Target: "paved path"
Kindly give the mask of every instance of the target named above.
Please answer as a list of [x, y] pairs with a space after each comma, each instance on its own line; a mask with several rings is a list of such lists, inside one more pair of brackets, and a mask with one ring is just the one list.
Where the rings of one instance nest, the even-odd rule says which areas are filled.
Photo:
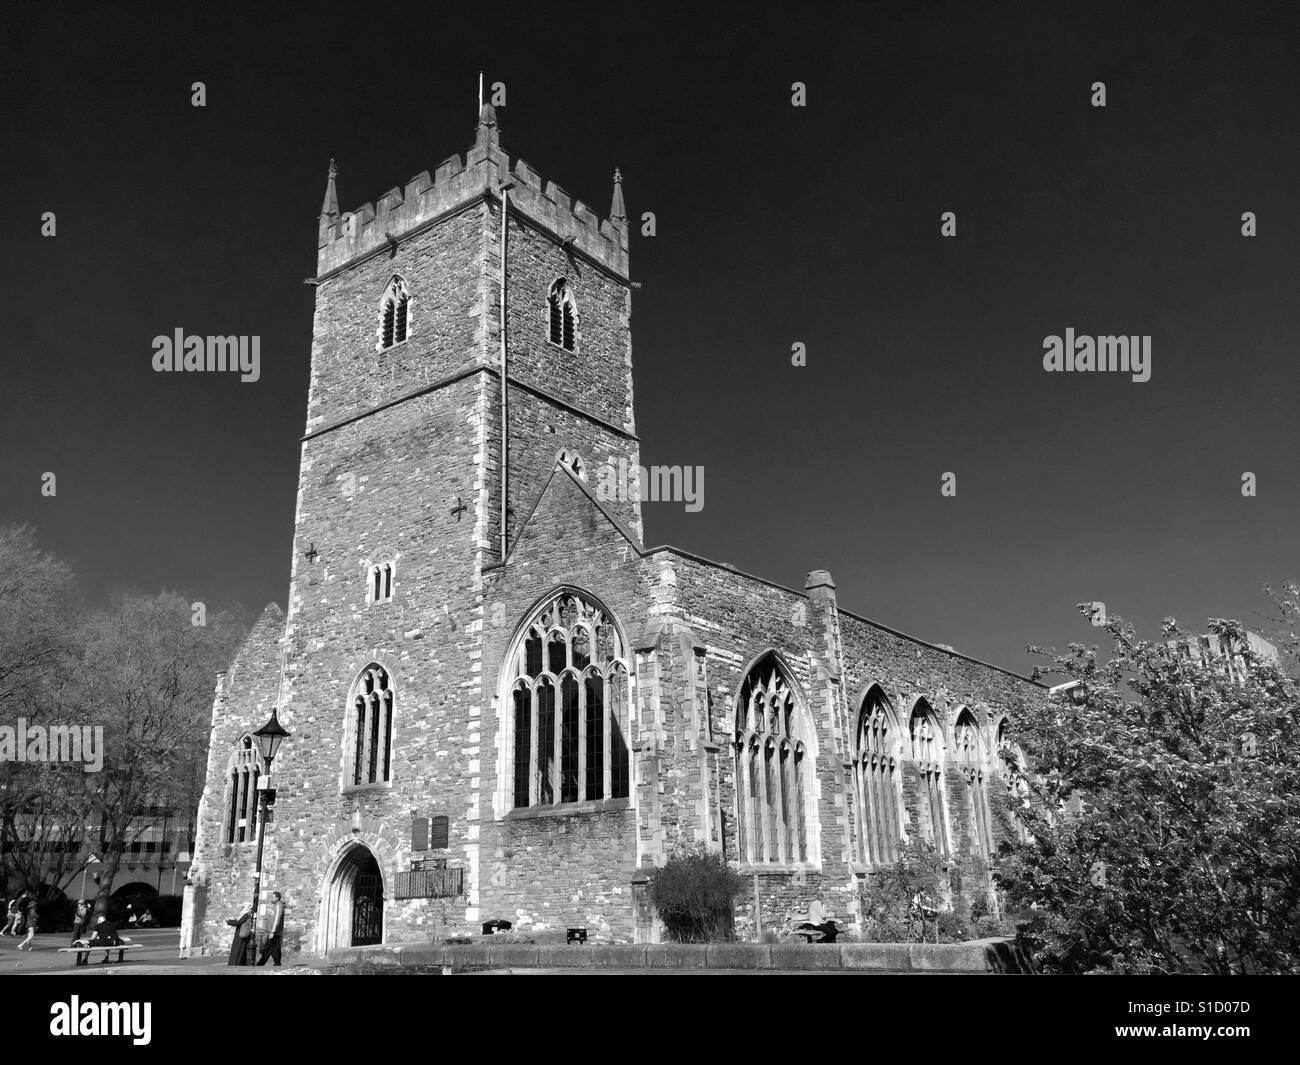
[[69, 972], [85, 974], [93, 970], [129, 972], [162, 965], [199, 971], [225, 965], [226, 957], [179, 959], [179, 929], [151, 929], [122, 933], [136, 943], [144, 944], [144, 949], [129, 951], [121, 965], [116, 963], [116, 953], [112, 954], [113, 964], [101, 965], [102, 952], [92, 953], [90, 965], [80, 967], [75, 966], [76, 955], [58, 953], [58, 948], [70, 946], [71, 933], [36, 934], [31, 950], [18, 951], [17, 947], [22, 939], [0, 936], [0, 974]]

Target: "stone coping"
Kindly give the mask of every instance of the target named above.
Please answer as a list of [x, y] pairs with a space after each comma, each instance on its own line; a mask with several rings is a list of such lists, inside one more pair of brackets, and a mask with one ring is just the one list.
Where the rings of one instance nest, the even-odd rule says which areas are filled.
[[699, 969], [981, 974], [1030, 971], [1013, 938], [995, 938], [955, 944], [781, 943], [550, 945], [484, 942], [452, 945], [398, 944], [343, 949], [333, 952], [319, 964], [328, 971], [343, 973], [472, 971], [488, 969], [665, 970]]

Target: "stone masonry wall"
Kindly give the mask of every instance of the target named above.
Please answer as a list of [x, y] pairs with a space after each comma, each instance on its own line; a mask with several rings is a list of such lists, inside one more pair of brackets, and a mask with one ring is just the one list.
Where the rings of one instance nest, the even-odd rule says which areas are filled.
[[482, 682], [483, 730], [481, 854], [481, 908], [484, 918], [503, 917], [523, 928], [586, 926], [594, 940], [631, 941], [633, 934], [631, 883], [637, 855], [631, 799], [575, 804], [558, 813], [547, 810], [511, 811], [509, 752], [504, 749], [499, 690], [503, 666], [518, 628], [539, 600], [563, 586], [573, 587], [602, 602], [620, 624], [629, 646], [642, 625], [646, 598], [635, 549], [566, 470], [554, 467], [550, 482], [506, 566], [492, 568], [484, 574], [484, 632]]
[[198, 808], [196, 834], [196, 860], [191, 869], [184, 899], [182, 950], [219, 951], [228, 947], [230, 930], [223, 922], [238, 915], [242, 908], [251, 902], [256, 842], [227, 844], [225, 832], [230, 801], [229, 760], [243, 736], [263, 726], [278, 698], [284, 615], [278, 606], [272, 602], [264, 610], [225, 673], [218, 675], [212, 715], [205, 788]]

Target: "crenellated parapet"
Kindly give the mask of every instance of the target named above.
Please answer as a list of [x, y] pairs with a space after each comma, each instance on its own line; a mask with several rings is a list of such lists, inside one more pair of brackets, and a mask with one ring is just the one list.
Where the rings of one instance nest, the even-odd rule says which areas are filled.
[[540, 175], [522, 159], [516, 159], [512, 174], [509, 158], [500, 146], [494, 108], [489, 104], [482, 108], [476, 139], [463, 161], [458, 153], [438, 165], [432, 177], [426, 170], [372, 202], [346, 213], [338, 211], [333, 162], [319, 226], [318, 277], [329, 273], [360, 257], [389, 246], [433, 220], [482, 197], [499, 200], [503, 183], [512, 182], [509, 194], [512, 209], [623, 277], [628, 274], [628, 229], [621, 188], [621, 175], [617, 173], [610, 217], [602, 221], [593, 210], [550, 180], [544, 183]]

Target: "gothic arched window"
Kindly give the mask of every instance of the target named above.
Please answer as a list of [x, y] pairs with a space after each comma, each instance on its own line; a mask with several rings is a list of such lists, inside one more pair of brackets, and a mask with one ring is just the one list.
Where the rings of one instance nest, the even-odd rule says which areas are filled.
[[562, 591], [535, 612], [517, 637], [508, 687], [509, 757], [513, 760], [510, 804], [516, 808], [627, 798], [631, 787], [628, 738], [630, 685], [626, 651], [616, 623], [602, 608], [575, 592]]
[[556, 344], [569, 351], [574, 351], [576, 346], [576, 311], [572, 292], [565, 278], [559, 278], [551, 285], [548, 295], [548, 336], [551, 343]]
[[349, 703], [345, 768], [347, 786], [359, 786], [391, 782], [392, 740], [394, 695], [390, 676], [384, 668], [372, 663], [363, 670], [354, 685]]
[[873, 685], [860, 709], [853, 753], [854, 794], [856, 803], [855, 818], [858, 827], [857, 860], [863, 864], [878, 865], [892, 863], [897, 859], [900, 834], [898, 764], [894, 717], [880, 688]]
[[226, 822], [225, 841], [229, 844], [248, 842], [256, 838], [258, 810], [258, 781], [260, 773], [261, 759], [250, 735], [245, 735], [236, 746], [228, 761], [228, 806]]
[[943, 762], [944, 746], [942, 734], [933, 711], [924, 699], [919, 699], [914, 707], [909, 722], [909, 738], [910, 754], [918, 774], [918, 816], [922, 835], [933, 843], [938, 853], [945, 856], [949, 853], [944, 807], [943, 778]]
[[405, 280], [396, 274], [390, 282], [381, 300], [379, 332], [380, 336], [379, 346], [381, 350], [405, 341], [408, 335], [410, 297], [409, 288]]
[[808, 862], [809, 846], [805, 779], [812, 766], [800, 729], [798, 707], [793, 686], [775, 654], [767, 654], [755, 664], [742, 683], [735, 710], [735, 733], [738, 848], [741, 862], [751, 864]]
[[967, 810], [970, 832], [975, 854], [987, 858], [992, 852], [992, 838], [985, 783], [986, 768], [984, 763], [983, 742], [978, 724], [969, 709], [962, 709], [954, 728], [954, 754], [967, 786]]

